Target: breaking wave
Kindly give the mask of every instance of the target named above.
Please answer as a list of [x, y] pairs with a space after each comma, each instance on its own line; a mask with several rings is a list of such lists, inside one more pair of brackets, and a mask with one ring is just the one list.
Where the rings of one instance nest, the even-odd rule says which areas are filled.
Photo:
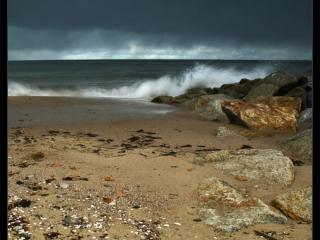
[[163, 95], [167, 95], [176, 96], [184, 93], [188, 89], [195, 87], [219, 87], [223, 84], [237, 82], [242, 78], [252, 79], [265, 77], [268, 74], [272, 72], [272, 67], [259, 67], [249, 70], [237, 70], [233, 68], [219, 68], [206, 65], [202, 65], [198, 64], [177, 76], [166, 75], [156, 79], [142, 80], [130, 85], [110, 89], [106, 88], [96, 87], [78, 88], [76, 87], [72, 89], [68, 88], [50, 89], [45, 89], [29, 85], [16, 82], [9, 82], [8, 91], [8, 96], [54, 96], [77, 97], [98, 97], [121, 98], [151, 99], [156, 96]]

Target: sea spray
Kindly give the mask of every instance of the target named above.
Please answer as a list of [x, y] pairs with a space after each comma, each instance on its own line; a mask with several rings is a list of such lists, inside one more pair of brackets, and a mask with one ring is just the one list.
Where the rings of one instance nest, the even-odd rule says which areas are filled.
[[223, 84], [237, 82], [242, 78], [247, 78], [249, 79], [262, 78], [273, 71], [272, 67], [268, 66], [262, 67], [263, 66], [256, 67], [250, 70], [237, 70], [234, 68], [220, 68], [202, 64], [195, 64], [194, 66], [175, 76], [171, 75], [165, 75], [157, 79], [150, 79], [138, 80], [134, 83], [114, 88], [88, 87], [62, 88], [46, 88], [37, 86], [33, 86], [16, 82], [9, 82], [8, 91], [8, 96], [54, 96], [77, 97], [95, 97], [118, 98], [131, 98], [148, 100], [156, 96], [163, 95], [167, 95], [176, 96], [184, 93], [188, 89], [195, 87], [218, 87]]

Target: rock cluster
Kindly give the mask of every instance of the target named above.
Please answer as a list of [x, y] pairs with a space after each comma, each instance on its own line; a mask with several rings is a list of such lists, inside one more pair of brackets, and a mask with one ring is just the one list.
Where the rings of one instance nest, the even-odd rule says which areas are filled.
[[170, 96], [159, 96], [153, 99], [151, 102], [177, 105], [191, 110], [195, 113], [209, 120], [220, 121], [228, 121], [253, 129], [271, 129], [296, 131], [298, 125], [302, 120], [298, 122], [299, 115], [301, 110], [312, 107], [312, 79], [309, 72], [294, 76], [282, 71], [271, 74], [262, 79], [257, 79], [251, 80], [245, 79], [241, 79], [239, 83], [224, 84], [218, 88], [194, 88], [179, 96], [174, 97]]

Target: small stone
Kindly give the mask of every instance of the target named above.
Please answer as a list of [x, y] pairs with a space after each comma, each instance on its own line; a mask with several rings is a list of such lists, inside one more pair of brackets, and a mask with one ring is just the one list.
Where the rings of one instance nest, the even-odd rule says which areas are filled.
[[69, 187], [69, 184], [62, 182], [62, 184], [61, 182], [59, 186], [61, 187], [59, 188], [66, 189]]

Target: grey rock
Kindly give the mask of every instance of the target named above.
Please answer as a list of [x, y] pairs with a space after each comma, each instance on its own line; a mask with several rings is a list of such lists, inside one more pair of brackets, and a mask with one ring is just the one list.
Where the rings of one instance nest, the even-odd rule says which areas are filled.
[[296, 189], [289, 192], [281, 195], [277, 197], [276, 198], [272, 203], [274, 206], [280, 210], [286, 215], [291, 218], [295, 220], [302, 221], [309, 223], [313, 222], [312, 221], [312, 188], [310, 187], [305, 187], [307, 188]]
[[231, 97], [236, 98], [242, 98], [247, 95], [252, 88], [258, 85], [258, 81], [259, 83], [260, 79], [251, 80], [245, 79], [241, 79], [239, 83], [225, 84], [224, 84], [219, 88], [216, 89], [218, 93], [224, 94]]
[[[281, 71], [270, 74], [263, 79], [262, 79], [257, 86], [252, 88], [248, 94], [247, 93], [246, 99], [253, 97], [257, 97], [262, 95], [267, 96], [282, 96], [286, 94], [291, 90], [306, 83], [307, 83], [308, 79], [305, 77], [298, 77], [290, 75], [288, 73]], [[265, 94], [263, 91], [265, 87]], [[265, 84], [262, 86], [260, 85]]]
[[283, 224], [287, 222], [287, 218], [279, 212], [265, 204], [259, 198], [246, 197], [239, 193], [239, 192], [226, 182], [218, 178], [212, 177], [204, 180], [199, 184], [198, 189], [199, 200], [201, 207], [199, 214], [202, 221], [207, 224], [212, 225], [217, 230], [228, 232], [233, 232], [249, 226], [257, 224], [274, 223]]
[[226, 100], [231, 100], [233, 99], [223, 94], [215, 94], [213, 95], [208, 95], [202, 96], [198, 98], [194, 105], [194, 112], [205, 118], [209, 120], [212, 120], [227, 121], [228, 119], [224, 112], [222, 111], [221, 107], [221, 103]]
[[284, 156], [282, 152], [277, 150], [271, 149], [242, 149], [238, 150], [227, 150], [215, 151], [208, 154], [205, 158], [207, 162], [211, 162], [214, 166], [216, 168], [224, 171], [225, 173], [240, 177], [244, 177], [250, 180], [265, 180], [280, 184], [287, 185], [291, 184], [294, 179], [294, 166], [292, 162], [288, 157]]
[[156, 103], [158, 103], [171, 104], [173, 100], [173, 97], [171, 96], [159, 96], [155, 97], [155, 98], [151, 100], [151, 102]]
[[294, 158], [298, 160], [302, 160], [304, 161], [311, 162], [312, 160], [312, 131], [311, 129], [307, 129], [280, 143], [280, 147], [282, 151], [286, 152]]
[[306, 90], [302, 87], [297, 87], [289, 91], [286, 95], [286, 96], [293, 97], [297, 97], [301, 99], [301, 110], [304, 110], [307, 106], [307, 94]]
[[299, 126], [307, 128], [311, 128], [312, 126], [312, 108], [308, 108], [306, 109], [300, 113], [300, 115], [298, 121]]
[[77, 225], [81, 223], [81, 220], [77, 218], [74, 218], [70, 216], [65, 216], [62, 222], [64, 226], [70, 226]]
[[181, 95], [179, 95], [173, 98], [173, 103], [180, 104], [182, 104], [186, 102], [187, 101], [191, 100], [195, 100], [199, 97], [203, 95], [207, 95], [206, 91], [205, 91], [202, 89], [192, 88], [194, 89], [191, 89], [185, 93]]
[[245, 97], [246, 100], [248, 100], [252, 98], [255, 98], [261, 96], [271, 96], [275, 95], [275, 93], [279, 90], [279, 86], [271, 83], [263, 83], [259, 85], [251, 90]]

